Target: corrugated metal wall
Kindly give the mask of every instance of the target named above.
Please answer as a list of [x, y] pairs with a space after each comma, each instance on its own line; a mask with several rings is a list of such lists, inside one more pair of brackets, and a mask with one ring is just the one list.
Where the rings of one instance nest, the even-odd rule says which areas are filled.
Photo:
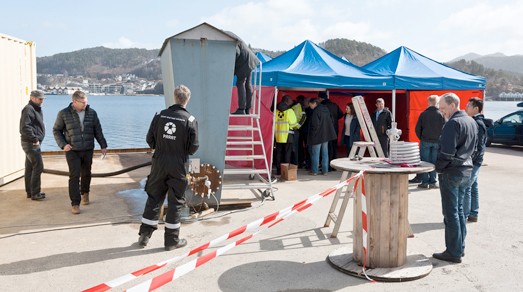
[[35, 47], [33, 43], [24, 41], [4, 34], [0, 34], [0, 185], [7, 183], [23, 175], [25, 157], [20, 144], [19, 123], [21, 110], [29, 100], [29, 95], [30, 91], [36, 89], [36, 62]]

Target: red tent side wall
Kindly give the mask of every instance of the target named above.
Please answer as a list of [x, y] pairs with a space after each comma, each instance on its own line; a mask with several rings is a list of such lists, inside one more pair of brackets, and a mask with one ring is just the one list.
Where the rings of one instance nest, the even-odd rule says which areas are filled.
[[[274, 87], [262, 86], [262, 93], [260, 113], [260, 125], [262, 133], [263, 143], [265, 148], [267, 161], [270, 163], [272, 157], [273, 123], [273, 118], [274, 114], [271, 110], [274, 94]], [[229, 118], [229, 125], [248, 125], [250, 118], [236, 117], [232, 118]], [[232, 112], [236, 110], [238, 106], [237, 87], [232, 87], [231, 106], [230, 111]], [[243, 161], [229, 161], [227, 164], [238, 167], [251, 167], [251, 163]], [[226, 155], [241, 155], [241, 154], [245, 155], [252, 154], [245, 150], [244, 152], [235, 150], [236, 151], [226, 151]], [[264, 169], [265, 167], [263, 160], [255, 160], [255, 169]], [[246, 136], [247, 133], [239, 131], [232, 131], [227, 134], [230, 136]], [[261, 154], [262, 152], [261, 146], [255, 145], [255, 154]], [[216, 134], [222, 134], [221, 132]]]
[[484, 99], [484, 90], [438, 90], [434, 91], [408, 91], [408, 103], [409, 109], [407, 113], [408, 117], [408, 128], [402, 128], [403, 132], [401, 140], [416, 142], [420, 142], [416, 135], [415, 130], [416, 124], [420, 114], [426, 109], [428, 105], [427, 100], [430, 95], [442, 95], [448, 92], [453, 92], [460, 97], [460, 109], [464, 109], [470, 98], [474, 97], [478, 97]]

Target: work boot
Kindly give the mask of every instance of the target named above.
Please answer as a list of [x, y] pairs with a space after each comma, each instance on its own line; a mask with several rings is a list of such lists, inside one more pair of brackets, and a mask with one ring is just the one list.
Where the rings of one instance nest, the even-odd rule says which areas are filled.
[[167, 251], [171, 251], [171, 250], [183, 247], [187, 245], [187, 241], [184, 239], [179, 239], [176, 244], [167, 246], [166, 244], [165, 249]]
[[244, 115], [246, 114], [244, 109], [241, 109], [239, 108], [234, 112], [230, 114], [235, 115]]
[[150, 237], [146, 235], [148, 234], [142, 233], [139, 237], [138, 243], [142, 248], [146, 246], [147, 246], [148, 242], [150, 238]]
[[71, 210], [72, 214], [80, 214], [80, 210], [79, 205], [73, 205]]
[[34, 200], [40, 201], [41, 200], [45, 199], [45, 193], [43, 196], [42, 193], [36, 193], [38, 194], [31, 195], [31, 199]]
[[455, 257], [451, 255], [448, 251], [445, 251], [441, 253], [435, 253], [434, 252], [433, 257], [439, 260], [456, 263], [461, 263], [462, 261], [461, 257]]
[[81, 196], [81, 204], [84, 205], [89, 205], [89, 193], [82, 193]]

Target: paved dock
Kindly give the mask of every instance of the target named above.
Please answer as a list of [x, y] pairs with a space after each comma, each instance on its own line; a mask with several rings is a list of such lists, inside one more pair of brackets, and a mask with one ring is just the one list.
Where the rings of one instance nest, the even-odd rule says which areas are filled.
[[[159, 289], [158, 291], [419, 291], [523, 291], [523, 166], [523, 147], [496, 146], [487, 148], [485, 163], [480, 172], [480, 207], [479, 222], [467, 224], [466, 256], [461, 264], [451, 264], [433, 259], [430, 255], [444, 250], [444, 230], [439, 189], [419, 190], [414, 184], [409, 187], [409, 218], [415, 237], [407, 240], [407, 255], [423, 254], [433, 263], [433, 271], [427, 276], [417, 280], [399, 283], [374, 283], [339, 272], [327, 263], [326, 256], [341, 247], [352, 245], [352, 202], [349, 207], [337, 238], [329, 238], [333, 228], [323, 226], [333, 196], [329, 196], [308, 209], [259, 234], [248, 241]], [[121, 175], [105, 178], [92, 178], [91, 205], [81, 207], [81, 215], [71, 215], [67, 188], [68, 177], [46, 174], [42, 178], [46, 200], [39, 202], [26, 199], [22, 178], [0, 188], [0, 291], [79, 291], [177, 256], [259, 218], [282, 209], [336, 184], [341, 174], [333, 171], [326, 176], [311, 176], [299, 169], [298, 181], [277, 183], [276, 201], [255, 201], [250, 209], [217, 212], [209, 215], [207, 220], [182, 225], [181, 236], [188, 240], [188, 247], [168, 252], [163, 250], [163, 224], [153, 236], [145, 250], [137, 247], [139, 220], [146, 197], [143, 191], [143, 181], [150, 169], [145, 167]], [[150, 160], [150, 154], [120, 154], [94, 159], [93, 172], [100, 173], [114, 171]], [[113, 291], [122, 291], [194, 259], [194, 256], [117, 287]], [[45, 168], [68, 170], [65, 160], [62, 156], [45, 157]], [[248, 190], [242, 198], [256, 198]]]

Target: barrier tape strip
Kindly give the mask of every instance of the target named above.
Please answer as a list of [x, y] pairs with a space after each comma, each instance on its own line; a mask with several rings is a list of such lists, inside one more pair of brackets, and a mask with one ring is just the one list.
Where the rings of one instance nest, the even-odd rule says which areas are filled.
[[166, 284], [171, 282], [213, 259], [225, 253], [231, 249], [239, 245], [265, 230], [272, 227], [298, 212], [302, 212], [310, 207], [322, 198], [345, 186], [354, 179], [362, 176], [363, 172], [361, 172], [356, 175], [343, 182], [320, 193], [312, 196], [307, 199], [305, 203], [289, 211], [280, 218], [270, 225], [260, 229], [254, 233], [227, 245], [215, 251], [206, 254], [192, 261], [164, 273], [149, 280], [143, 282], [125, 291], [129, 292], [135, 292], [152, 291]]
[[[247, 231], [255, 231], [272, 221], [276, 221], [266, 228], [270, 228], [292, 214], [302, 211], [313, 205], [318, 200], [345, 186], [352, 180], [361, 176], [362, 171], [348, 179], [318, 194], [316, 194], [291, 206], [261, 218], [221, 236], [190, 251], [184, 254], [150, 266], [133, 272], [107, 282], [94, 286], [82, 291], [87, 292], [96, 292], [107, 291], [118, 286], [159, 269], [165, 267], [167, 264], [176, 262], [212, 247], [215, 247], [219, 244], [229, 239], [239, 235]], [[255, 233], [239, 240], [236, 243], [240, 244], [249, 239], [255, 234], [259, 233], [261, 229]], [[210, 260], [208, 259], [198, 265], [198, 266]], [[232, 242], [230, 249], [235, 246]], [[222, 254], [228, 250], [222, 250]], [[203, 258], [203, 256], [197, 259]]]

